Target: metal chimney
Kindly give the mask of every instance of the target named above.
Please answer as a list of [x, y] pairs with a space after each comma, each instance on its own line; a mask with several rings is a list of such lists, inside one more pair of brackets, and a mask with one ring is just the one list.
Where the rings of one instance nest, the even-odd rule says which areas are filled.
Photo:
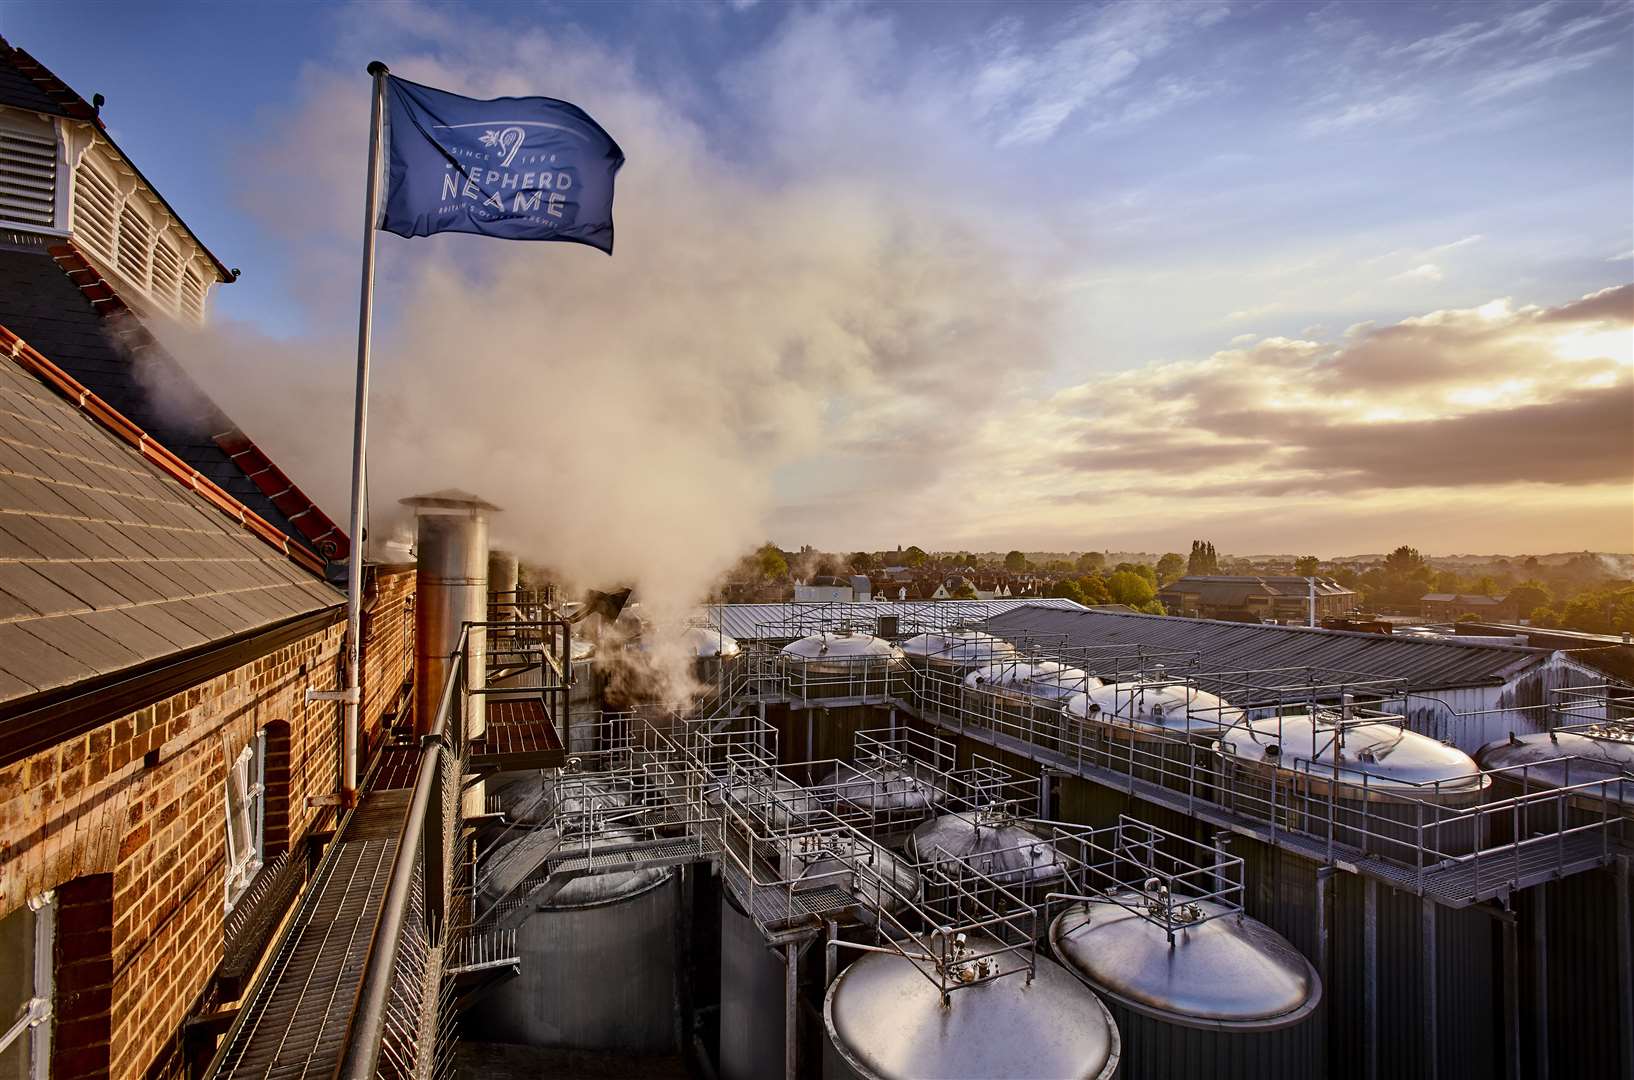
[[495, 612], [493, 621], [512, 621], [517, 618], [516, 605], [518, 597], [519, 561], [516, 555], [506, 551], [494, 549], [488, 555], [488, 579], [489, 601]]
[[[400, 500], [416, 510], [417, 536], [415, 699], [415, 729], [420, 735], [430, 732], [464, 623], [487, 621], [489, 551], [486, 514], [500, 509], [471, 494], [453, 489]], [[486, 685], [486, 637], [483, 628], [472, 628], [468, 642], [467, 688], [480, 689]], [[485, 730], [484, 695], [468, 696], [464, 728], [467, 737], [479, 737]]]

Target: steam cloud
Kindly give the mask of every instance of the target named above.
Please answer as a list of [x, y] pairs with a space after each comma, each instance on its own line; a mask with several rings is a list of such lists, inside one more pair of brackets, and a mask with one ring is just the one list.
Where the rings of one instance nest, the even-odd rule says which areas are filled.
[[[630, 160], [618, 178], [616, 256], [581, 248], [451, 236], [409, 241], [381, 234], [369, 451], [371, 536], [383, 539], [402, 518], [397, 499], [445, 487], [467, 488], [504, 508], [491, 524], [492, 541], [585, 585], [634, 584], [647, 618], [677, 626], [736, 557], [765, 538], [778, 467], [891, 430], [928, 439], [954, 405], [967, 420], [1000, 397], [973, 374], [1001, 356], [1012, 369], [1042, 366], [1043, 292], [962, 207], [926, 199], [923, 185], [904, 186], [900, 145], [858, 128], [842, 171], [790, 167], [789, 125], [852, 123], [881, 109], [844, 61], [842, 46], [866, 50], [888, 27], [859, 13], [794, 18], [756, 61], [724, 79], [747, 132], [767, 133], [766, 163], [745, 166], [734, 148], [711, 145], [686, 110], [697, 103], [641, 79], [629, 60], [567, 33], [514, 35], [419, 8], [410, 20], [395, 6], [370, 6], [370, 50], [388, 57], [396, 74], [477, 97], [546, 92], [581, 103], [617, 137]], [[346, 522], [362, 169], [367, 129], [367, 81], [348, 64], [306, 73], [294, 109], [264, 132], [244, 176], [251, 210], [290, 246], [307, 329], [286, 340], [218, 320], [206, 331], [169, 330], [166, 342], [207, 390], [337, 521]], [[837, 108], [827, 121], [783, 114], [805, 91]], [[935, 446], [909, 469], [919, 484], [936, 475]], [[382, 41], [377, 14], [402, 20]]]

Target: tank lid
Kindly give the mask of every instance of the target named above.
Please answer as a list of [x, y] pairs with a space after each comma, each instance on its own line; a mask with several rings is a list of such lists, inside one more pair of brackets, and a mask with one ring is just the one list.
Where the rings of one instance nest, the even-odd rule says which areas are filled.
[[1115, 684], [1095, 687], [1069, 700], [1068, 713], [1085, 718], [1095, 716], [1103, 719], [1129, 722], [1145, 727], [1174, 731], [1213, 731], [1239, 721], [1243, 715], [1241, 710], [1226, 703], [1215, 695], [1183, 684], [1120, 686]]
[[814, 660], [849, 660], [882, 658], [889, 659], [901, 655], [889, 641], [866, 634], [856, 633], [828, 633], [824, 632], [801, 638], [785, 646], [781, 651], [784, 656]]
[[921, 863], [939, 862], [951, 857], [965, 860], [977, 870], [1002, 882], [1047, 880], [1062, 875], [1063, 867], [1056, 846], [1006, 813], [984, 810], [975, 813], [942, 815], [920, 825], [909, 838], [909, 854]]
[[912, 656], [958, 663], [993, 662], [1014, 655], [1015, 649], [1011, 643], [989, 634], [972, 630], [960, 630], [948, 632], [927, 632], [901, 642], [902, 652]]
[[[830, 1041], [853, 1070], [866, 1077], [892, 1080], [923, 1077], [969, 1080], [1004, 1077], [1108, 1078], [1116, 1073], [1120, 1048], [1118, 1032], [1107, 1009], [1095, 995], [1047, 957], [1039, 957], [1035, 978], [1029, 983], [1020, 972], [954, 991], [944, 1008], [938, 988], [914, 962], [893, 954], [869, 953], [849, 965], [831, 985], [825, 1001], [824, 1018]], [[998, 948], [998, 942], [972, 934], [968, 944], [979, 953]]]
[[[1057, 957], [1088, 984], [1144, 1014], [1191, 1027], [1239, 1026], [1264, 1030], [1287, 1026], [1307, 1016], [1320, 1003], [1321, 983], [1312, 965], [1284, 938], [1260, 922], [1212, 901], [1195, 902], [1209, 920], [1176, 931], [1172, 949], [1163, 927], [1122, 905], [1110, 901], [1069, 906], [1051, 925], [1050, 936]], [[1144, 900], [1140, 893], [1124, 889], [1118, 897], [1135, 906]]]
[[500, 507], [490, 503], [471, 493], [458, 489], [449, 488], [426, 494], [400, 499], [400, 504], [420, 509], [470, 511], [468, 512], [491, 511], [500, 511]]
[[[1518, 787], [1524, 784], [1533, 789], [1557, 788], [1634, 775], [1634, 743], [1614, 738], [1599, 738], [1583, 733], [1560, 731], [1551, 736], [1547, 733], [1511, 736], [1486, 745], [1477, 751], [1476, 759], [1483, 769], [1508, 771], [1500, 775], [1505, 782]], [[1607, 797], [1615, 803], [1634, 802], [1634, 779], [1624, 786], [1625, 796], [1608, 784]], [[1594, 788], [1582, 793], [1591, 798], [1597, 794]]]
[[[1407, 789], [1401, 794], [1433, 800], [1438, 784], [1443, 792], [1478, 791], [1488, 783], [1471, 757], [1456, 748], [1388, 722], [1357, 724], [1344, 729], [1342, 751], [1338, 760], [1340, 783], [1361, 788], [1366, 773], [1366, 787]], [[1333, 767], [1337, 742], [1333, 724], [1314, 722], [1308, 713], [1238, 723], [1221, 734], [1220, 741], [1229, 745], [1238, 759], [1296, 768], [1296, 762], [1310, 762], [1319, 776], [1322, 766]]]

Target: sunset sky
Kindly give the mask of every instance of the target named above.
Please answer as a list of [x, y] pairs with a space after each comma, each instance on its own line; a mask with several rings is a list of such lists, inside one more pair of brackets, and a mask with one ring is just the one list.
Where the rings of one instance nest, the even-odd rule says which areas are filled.
[[[568, 462], [557, 514], [512, 517], [542, 549], [589, 550], [595, 530], [672, 531], [703, 521], [701, 543], [724, 549], [760, 538], [846, 550], [883, 547], [1184, 550], [1195, 535], [1233, 552], [1363, 553], [1406, 542], [1433, 553], [1634, 550], [1634, 11], [1630, 3], [1442, 4], [577, 4], [122, 5], [12, 2], [0, 9], [0, 30], [85, 94], [106, 93], [109, 130], [242, 281], [219, 291], [214, 336], [176, 346], [233, 414], [325, 503], [343, 502], [369, 58], [408, 78], [476, 96], [547, 93], [581, 104], [623, 144], [616, 253], [455, 237], [382, 240], [382, 411], [405, 429], [383, 438], [377, 506], [419, 487], [538, 484], [540, 461]], [[462, 427], [437, 411], [456, 399], [493, 420]], [[501, 449], [529, 469], [483, 471]]]

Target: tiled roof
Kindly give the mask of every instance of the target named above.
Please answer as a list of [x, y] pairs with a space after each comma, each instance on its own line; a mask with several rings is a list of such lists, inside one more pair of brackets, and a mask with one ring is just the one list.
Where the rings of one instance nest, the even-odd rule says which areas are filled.
[[9, 701], [127, 668], [340, 604], [341, 595], [229, 517], [13, 362], [0, 362], [0, 701]]
[[1455, 602], [1469, 606], [1499, 606], [1505, 603], [1508, 597], [1493, 597], [1480, 594], [1455, 594], [1434, 593], [1421, 596], [1421, 602]]
[[97, 122], [95, 110], [28, 53], [12, 46], [0, 36], [0, 104], [41, 113]]
[[[316, 549], [318, 534], [332, 534], [339, 542], [325, 557], [338, 558], [345, 550], [346, 537], [326, 519], [314, 530], [309, 519], [291, 520], [312, 505], [303, 495], [298, 500], [264, 488], [232, 455], [241, 453], [243, 445], [217, 436], [243, 435], [230, 418], [204, 394], [177, 361], [142, 331], [132, 316], [124, 316], [140, 345], [139, 360], [127, 343], [114, 333], [116, 321], [102, 317], [49, 253], [39, 250], [0, 247], [0, 322], [188, 463], [297, 542]], [[150, 388], [163, 383], [167, 395], [162, 406]], [[290, 488], [287, 480], [269, 487]]]
[[1306, 667], [1392, 679], [1405, 679], [1409, 689], [1420, 691], [1495, 684], [1536, 667], [1548, 655], [1547, 651], [1520, 646], [1460, 643], [1455, 637], [1435, 640], [1346, 631], [1240, 623], [1182, 617], [1096, 611], [1070, 612], [1030, 605], [1015, 608], [988, 619], [984, 629], [1001, 636], [1042, 635], [1070, 647], [1132, 645], [1197, 654], [1199, 670], [1206, 672], [1243, 671]]

